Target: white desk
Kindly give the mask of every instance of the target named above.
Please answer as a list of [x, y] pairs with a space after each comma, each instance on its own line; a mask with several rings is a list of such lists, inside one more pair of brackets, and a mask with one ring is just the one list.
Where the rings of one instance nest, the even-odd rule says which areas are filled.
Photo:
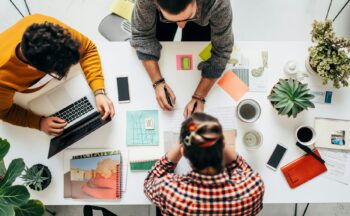
[[[317, 105], [316, 109], [301, 114], [295, 119], [289, 119], [278, 116], [266, 98], [268, 93], [247, 93], [243, 98], [255, 98], [262, 107], [262, 114], [259, 120], [253, 124], [245, 124], [237, 121], [238, 137], [237, 151], [244, 157], [253, 168], [261, 174], [265, 183], [266, 191], [264, 199], [264, 203], [282, 203], [309, 202], [313, 203], [330, 202], [350, 202], [350, 187], [322, 177], [318, 177], [295, 189], [290, 189], [280, 170], [274, 172], [267, 168], [265, 164], [276, 143], [280, 142], [289, 147], [288, 151], [281, 163], [283, 165], [293, 160], [303, 153], [295, 146], [294, 131], [301, 124], [313, 125], [313, 118], [317, 116], [350, 118], [350, 113], [348, 109], [350, 102], [345, 96], [349, 91], [348, 87], [341, 90], [333, 90], [333, 105]], [[116, 107], [117, 115], [112, 122], [81, 140], [72, 146], [75, 148], [125, 148], [125, 112], [129, 109], [158, 109], [151, 83], [142, 65], [137, 59], [135, 51], [125, 42], [103, 43], [97, 44], [102, 60], [107, 90]], [[47, 156], [49, 145], [49, 137], [38, 131], [13, 126], [5, 123], [0, 123], [0, 136], [8, 139], [11, 143], [11, 149], [6, 158], [7, 164], [12, 158], [23, 157], [26, 164], [30, 166], [36, 163], [43, 163], [49, 167], [53, 177], [51, 185], [44, 192], [35, 192], [31, 190], [32, 197], [41, 200], [48, 205], [79, 205], [88, 203], [99, 204], [131, 205], [136, 204], [150, 204], [143, 192], [143, 183], [146, 173], [128, 172], [127, 191], [121, 201], [92, 201], [63, 199], [63, 152], [48, 160]], [[164, 43], [160, 65], [163, 74], [166, 80], [173, 89], [177, 97], [177, 105], [180, 109], [185, 106], [190, 98], [200, 78], [200, 71], [176, 71], [176, 54], [193, 54], [195, 67], [199, 61], [198, 53], [206, 43]], [[272, 87], [279, 77], [284, 77], [282, 69], [287, 60], [296, 59], [302, 68], [309, 43], [295, 42], [278, 42], [274, 43], [256, 42], [239, 42], [235, 44], [243, 50], [269, 50], [269, 69], [271, 76], [268, 86]], [[261, 148], [255, 151], [248, 151], [240, 144], [243, 132], [254, 127], [263, 133], [263, 144]], [[116, 74], [129, 74], [131, 103], [121, 105], [117, 103]], [[234, 106], [238, 104], [230, 98], [222, 89], [215, 85], [207, 98], [207, 107], [220, 106]], [[310, 86], [321, 86], [320, 78], [314, 77]]]

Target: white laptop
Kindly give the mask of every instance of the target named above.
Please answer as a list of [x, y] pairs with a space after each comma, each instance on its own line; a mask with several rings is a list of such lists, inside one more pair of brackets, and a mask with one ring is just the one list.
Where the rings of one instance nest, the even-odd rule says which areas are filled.
[[92, 113], [97, 112], [94, 96], [83, 74], [80, 74], [76, 76], [36, 98], [32, 100], [28, 103], [28, 108], [35, 113], [45, 116], [51, 116], [53, 115], [62, 118], [68, 122], [67, 127], [71, 126]]

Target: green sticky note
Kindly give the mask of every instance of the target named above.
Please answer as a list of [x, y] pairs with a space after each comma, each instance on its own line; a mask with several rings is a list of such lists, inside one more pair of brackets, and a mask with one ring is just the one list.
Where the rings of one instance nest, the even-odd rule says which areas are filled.
[[128, 146], [150, 146], [159, 145], [159, 127], [158, 114], [158, 110], [142, 110], [138, 111], [128, 111], [126, 114], [127, 119], [126, 138], [126, 142]]
[[182, 58], [181, 59], [182, 68], [184, 69], [190, 69], [191, 65], [190, 64], [190, 58], [188, 57], [184, 57]]
[[210, 43], [200, 52], [199, 57], [204, 61], [208, 61], [206, 60], [210, 59], [211, 55], [212, 44]]

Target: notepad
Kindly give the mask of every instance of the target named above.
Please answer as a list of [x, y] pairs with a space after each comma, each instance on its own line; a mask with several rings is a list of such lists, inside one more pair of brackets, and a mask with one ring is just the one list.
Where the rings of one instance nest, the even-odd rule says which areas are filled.
[[128, 111], [126, 114], [127, 123], [126, 134], [126, 142], [128, 146], [136, 146], [159, 145], [159, 127], [158, 114], [158, 110], [140, 110], [136, 111]]
[[200, 52], [199, 57], [204, 61], [206, 61], [211, 58], [211, 54], [212, 44], [210, 43]]
[[129, 156], [130, 170], [133, 171], [146, 171], [151, 169], [155, 164], [163, 155], [163, 151], [161, 151], [159, 147], [133, 147], [129, 148]]
[[231, 97], [237, 101], [249, 90], [248, 86], [235, 74], [230, 70], [224, 74], [224, 76], [218, 81], [218, 85], [226, 91]]
[[176, 55], [177, 66], [177, 70], [192, 70], [192, 55]]
[[134, 4], [132, 0], [114, 0], [114, 1], [111, 7], [111, 11], [116, 14], [124, 18], [130, 22], [131, 22], [131, 18], [133, 9], [134, 8]]

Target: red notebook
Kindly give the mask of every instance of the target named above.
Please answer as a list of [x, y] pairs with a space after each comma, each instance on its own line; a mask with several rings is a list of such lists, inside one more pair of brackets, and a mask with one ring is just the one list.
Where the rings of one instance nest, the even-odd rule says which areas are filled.
[[[295, 188], [304, 183], [310, 180], [326, 171], [327, 171], [327, 167], [324, 164], [317, 160], [312, 156], [308, 154], [306, 154], [282, 167], [281, 166], [281, 170], [285, 177], [288, 183], [291, 188]], [[320, 156], [319, 152], [315, 149], [314, 148], [313, 152], [318, 155]]]

